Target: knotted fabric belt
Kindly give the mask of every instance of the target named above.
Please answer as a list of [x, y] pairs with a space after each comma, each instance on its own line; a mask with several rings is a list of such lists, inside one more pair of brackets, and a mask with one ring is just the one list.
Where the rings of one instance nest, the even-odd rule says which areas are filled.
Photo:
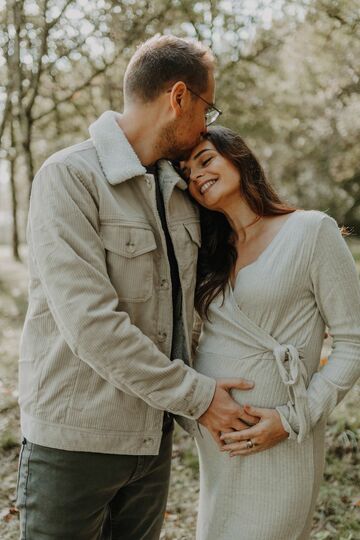
[[305, 366], [300, 357], [299, 351], [293, 345], [278, 345], [273, 350], [273, 354], [283, 383], [286, 385], [290, 402], [288, 403], [289, 407], [295, 408], [296, 415], [299, 423], [299, 429], [298, 438], [299, 442], [305, 438], [309, 431], [310, 419], [306, 386], [307, 374]]

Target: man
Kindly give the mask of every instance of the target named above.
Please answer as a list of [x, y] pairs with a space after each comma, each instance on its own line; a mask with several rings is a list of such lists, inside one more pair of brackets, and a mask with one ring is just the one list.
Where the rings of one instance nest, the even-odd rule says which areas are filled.
[[252, 388], [246, 381], [217, 382], [196, 372], [189, 366], [197, 251], [200, 244], [199, 216], [185, 192], [186, 186], [168, 162], [159, 158], [184, 159], [205, 130], [214, 97], [213, 57], [206, 47], [171, 36], [154, 37], [139, 48], [130, 62], [124, 79], [124, 114], [106, 112], [90, 128], [90, 139], [53, 155], [44, 163], [33, 183], [28, 228], [30, 286], [29, 306], [22, 338], [20, 364], [20, 400], [22, 429], [24, 436], [19, 476], [18, 503], [21, 513], [22, 539], [94, 540], [100, 538], [142, 540], [159, 538], [166, 501], [170, 468], [172, 417], [168, 412], [199, 421], [217, 437], [221, 431], [244, 427], [240, 419], [249, 420], [242, 408], [230, 398], [229, 387]]

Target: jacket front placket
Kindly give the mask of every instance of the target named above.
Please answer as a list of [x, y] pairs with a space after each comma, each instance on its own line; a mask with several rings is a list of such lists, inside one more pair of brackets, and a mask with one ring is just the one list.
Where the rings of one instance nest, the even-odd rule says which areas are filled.
[[159, 164], [158, 175], [160, 190], [162, 194], [164, 203], [165, 216], [170, 238], [174, 248], [174, 252], [178, 267], [181, 293], [181, 308], [182, 330], [183, 337], [185, 341], [186, 351], [186, 358], [182, 350], [181, 358], [187, 363], [190, 357], [190, 341], [187, 329], [186, 312], [186, 298], [184, 292], [184, 284], [181, 269], [181, 262], [179, 259], [179, 254], [177, 248], [177, 243], [173, 233], [172, 222], [172, 218], [177, 216], [169, 216], [169, 208], [170, 200], [174, 193], [175, 188], [185, 192], [187, 187], [185, 181], [179, 176], [175, 172], [170, 164], [163, 159]]
[[[153, 174], [145, 174], [145, 180], [148, 191], [149, 194], [144, 193], [145, 198], [147, 195], [156, 225], [157, 231], [161, 240], [162, 253], [165, 255], [161, 259], [159, 274], [161, 293], [168, 294], [171, 289], [171, 277], [170, 266], [167, 254], [167, 247], [165, 235], [162, 224], [157, 205], [155, 179]], [[172, 310], [164, 309], [165, 305], [168, 306], [168, 302], [160, 302], [160, 310], [158, 314], [158, 326], [157, 343], [162, 343], [166, 346], [161, 350], [170, 358], [173, 333], [173, 314]], [[168, 284], [166, 288], [161, 285], [165, 283]]]

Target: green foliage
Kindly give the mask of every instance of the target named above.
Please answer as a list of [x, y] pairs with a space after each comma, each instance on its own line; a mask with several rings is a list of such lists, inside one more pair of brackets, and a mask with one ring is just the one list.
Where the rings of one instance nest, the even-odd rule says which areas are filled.
[[15, 435], [11, 432], [5, 432], [1, 434], [0, 439], [0, 450], [7, 451], [8, 451], [19, 446], [19, 442], [17, 436]]
[[[58, 149], [87, 137], [87, 125], [105, 109], [122, 110], [122, 80], [125, 67], [137, 44], [159, 31], [198, 38], [211, 46], [217, 58], [217, 104], [224, 112], [221, 122], [239, 131], [256, 151], [270, 176], [285, 198], [301, 207], [326, 210], [344, 224], [360, 229], [360, 148], [357, 143], [360, 133], [360, 67], [360, 0], [281, 0], [271, 3], [263, 1], [212, 0], [137, 0], [41, 1], [26, 0], [20, 3], [0, 3], [0, 41], [3, 51], [0, 64], [0, 116], [4, 115], [8, 96], [12, 94], [15, 148], [11, 148], [10, 131], [5, 122], [2, 139], [3, 159], [11, 158], [14, 149], [18, 159], [17, 184], [24, 185], [23, 165], [27, 163], [28, 172], [36, 170], [47, 156]], [[19, 40], [13, 31], [18, 16]], [[17, 45], [20, 50], [18, 63], [15, 55]], [[19, 202], [26, 211], [26, 200]], [[3, 123], [0, 118], [0, 137]]]
[[274, 183], [279, 186], [283, 195], [301, 207], [326, 210], [342, 223], [355, 226], [359, 229], [360, 217], [359, 146], [355, 144], [360, 132], [359, 64], [356, 60], [360, 54], [360, 5], [358, 1], [340, 2], [320, 1], [307, 3], [302, 18], [299, 13], [290, 15], [291, 2], [284, 2], [282, 17], [278, 18], [268, 30], [258, 30], [250, 57], [242, 57], [230, 68], [227, 61], [221, 65], [218, 88], [219, 99], [226, 103], [227, 116], [223, 118], [227, 124], [241, 133], [256, 150]]

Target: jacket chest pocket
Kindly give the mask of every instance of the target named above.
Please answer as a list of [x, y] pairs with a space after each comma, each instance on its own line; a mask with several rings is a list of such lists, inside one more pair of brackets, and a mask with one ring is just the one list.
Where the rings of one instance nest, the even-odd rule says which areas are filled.
[[111, 281], [118, 294], [119, 300], [134, 302], [143, 302], [147, 300], [151, 297], [153, 291], [154, 253], [157, 247], [154, 235], [151, 229], [138, 226], [125, 226], [122, 224], [102, 223], [100, 233], [106, 252], [106, 258], [108, 273]]
[[183, 278], [183, 282], [187, 283], [188, 286], [195, 286], [198, 251], [201, 245], [200, 223], [198, 221], [183, 223], [182, 225], [177, 227], [176, 231], [177, 243], [180, 254], [181, 252], [181, 257], [179, 260], [179, 268]]

